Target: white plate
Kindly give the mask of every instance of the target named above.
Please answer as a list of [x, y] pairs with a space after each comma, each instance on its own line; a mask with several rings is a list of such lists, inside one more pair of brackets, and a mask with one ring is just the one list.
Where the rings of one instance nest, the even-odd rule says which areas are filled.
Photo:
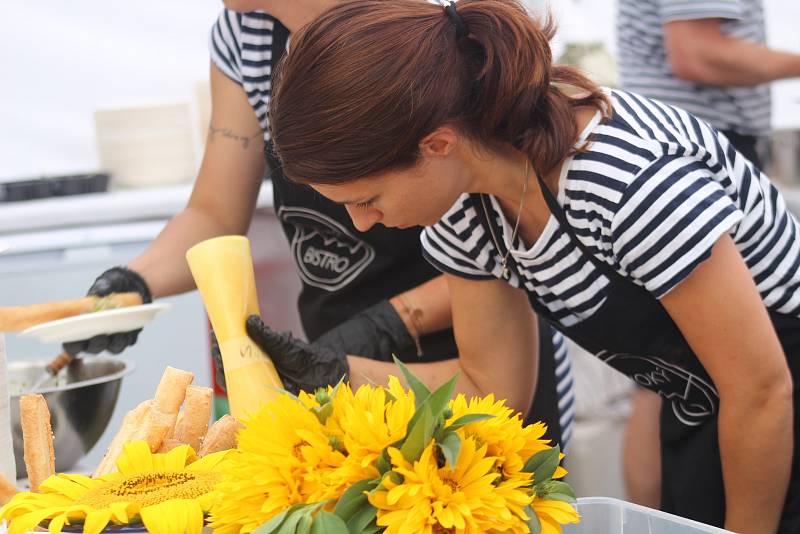
[[20, 332], [19, 337], [34, 337], [43, 342], [56, 342], [63, 343], [87, 339], [98, 335], [125, 332], [141, 328], [151, 321], [155, 316], [171, 307], [169, 303], [152, 303], [147, 304], [89, 313], [36, 325]]

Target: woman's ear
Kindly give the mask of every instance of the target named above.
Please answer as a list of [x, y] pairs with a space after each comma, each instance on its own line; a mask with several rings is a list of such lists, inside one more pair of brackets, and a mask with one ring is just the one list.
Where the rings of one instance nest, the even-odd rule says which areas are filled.
[[459, 139], [458, 132], [453, 128], [449, 126], [441, 126], [420, 140], [419, 148], [421, 156], [436, 157], [443, 157], [449, 155], [457, 146]]

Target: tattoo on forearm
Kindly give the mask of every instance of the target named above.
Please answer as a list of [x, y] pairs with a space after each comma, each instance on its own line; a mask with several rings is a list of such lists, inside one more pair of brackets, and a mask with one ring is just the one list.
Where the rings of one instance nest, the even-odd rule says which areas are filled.
[[229, 128], [225, 128], [215, 127], [212, 123], [209, 127], [208, 136], [208, 140], [210, 141], [219, 136], [229, 139], [241, 144], [241, 146], [245, 151], [250, 147], [253, 140], [259, 139], [262, 134], [260, 130], [248, 136], [234, 131]]

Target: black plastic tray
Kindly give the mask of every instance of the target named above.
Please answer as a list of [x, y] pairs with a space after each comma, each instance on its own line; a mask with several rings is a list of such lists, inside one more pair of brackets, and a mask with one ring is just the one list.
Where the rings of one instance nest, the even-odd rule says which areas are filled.
[[109, 175], [105, 173], [96, 173], [92, 174], [85, 174], [38, 178], [4, 183], [0, 183], [0, 202], [12, 202], [82, 194], [104, 192], [108, 190]]

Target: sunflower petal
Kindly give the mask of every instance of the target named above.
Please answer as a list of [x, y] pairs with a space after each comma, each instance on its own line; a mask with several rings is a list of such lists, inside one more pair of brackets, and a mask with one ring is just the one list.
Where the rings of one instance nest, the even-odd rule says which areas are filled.
[[112, 519], [117, 523], [121, 524], [125, 524], [129, 523], [131, 518], [138, 514], [140, 506], [134, 502], [115, 502], [108, 505], [112, 515]]
[[211, 471], [215, 469], [217, 465], [228, 457], [231, 456], [234, 451], [233, 449], [216, 452], [209, 454], [189, 464], [186, 468], [186, 470], [195, 472], [200, 471]]
[[8, 530], [9, 534], [24, 534], [34, 530], [46, 519], [58, 513], [58, 509], [50, 508], [46, 508], [33, 511], [18, 517], [11, 521]]
[[88, 513], [86, 517], [83, 530], [83, 534], [99, 534], [108, 524], [111, 517], [111, 511], [107, 509], [100, 509], [98, 510], [94, 510]]
[[[71, 476], [62, 474], [57, 476], [52, 476], [45, 480], [40, 486], [40, 490], [47, 493], [54, 493], [63, 495], [74, 501], [79, 499], [87, 493], [89, 486], [84, 485], [83, 481], [79, 481]], [[98, 481], [95, 485], [100, 484]]]
[[181, 445], [164, 454], [158, 454], [154, 455], [154, 468], [159, 471], [180, 471], [184, 469], [187, 464], [191, 454], [195, 454], [189, 445]]
[[48, 526], [48, 529], [51, 534], [56, 534], [60, 533], [64, 525], [67, 521], [67, 513], [62, 513], [52, 518]]
[[117, 466], [121, 474], [128, 475], [150, 472], [154, 470], [153, 461], [153, 456], [146, 442], [142, 441], [135, 441], [124, 445], [123, 452], [117, 460]]

